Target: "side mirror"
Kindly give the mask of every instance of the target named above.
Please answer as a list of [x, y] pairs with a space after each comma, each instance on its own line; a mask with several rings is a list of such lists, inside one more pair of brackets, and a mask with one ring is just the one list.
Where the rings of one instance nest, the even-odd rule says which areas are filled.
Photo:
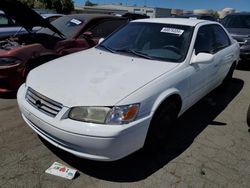
[[98, 44], [101, 44], [104, 40], [104, 38], [100, 38], [98, 42]]
[[208, 53], [204, 53], [202, 52], [196, 55], [195, 54], [194, 52], [191, 62], [191, 64], [207, 63], [209, 63], [213, 61], [214, 59], [214, 55]]

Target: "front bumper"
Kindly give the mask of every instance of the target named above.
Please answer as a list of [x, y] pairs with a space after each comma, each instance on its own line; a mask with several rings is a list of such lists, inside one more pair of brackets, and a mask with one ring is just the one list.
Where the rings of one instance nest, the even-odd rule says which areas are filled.
[[25, 98], [26, 88], [23, 84], [18, 91], [17, 100], [24, 120], [33, 130], [43, 138], [55, 146], [63, 150], [82, 158], [101, 161], [112, 161], [120, 159], [130, 154], [143, 147], [151, 117], [147, 117], [142, 119], [137, 120], [129, 124], [123, 125], [104, 125], [89, 123], [75, 121], [67, 118], [65, 114], [68, 114], [69, 108], [65, 107], [58, 113], [56, 117], [50, 117], [30, 105]]

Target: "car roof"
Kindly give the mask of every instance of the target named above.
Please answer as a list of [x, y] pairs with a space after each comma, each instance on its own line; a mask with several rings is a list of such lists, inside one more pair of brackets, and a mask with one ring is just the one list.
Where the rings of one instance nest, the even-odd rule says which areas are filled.
[[232, 13], [226, 16], [237, 15], [250, 15], [250, 12], [238, 12], [236, 13]]
[[184, 14], [176, 16], [176, 18], [181, 17], [179, 18], [184, 17], [201, 17], [206, 16], [213, 17], [211, 15], [205, 14]]
[[44, 18], [46, 18], [56, 16], [64, 16], [64, 14], [50, 13], [41, 13], [40, 15]]
[[86, 21], [96, 18], [109, 18], [122, 19], [126, 19], [126, 18], [118, 16], [109, 15], [105, 14], [69, 14], [71, 15], [66, 15], [66, 17], [73, 17], [71, 18], [78, 17], [83, 17], [85, 20]]
[[182, 18], [152, 18], [148, 19], [143, 19], [132, 21], [135, 22], [141, 22], [154, 23], [171, 24], [178, 25], [195, 26], [200, 23], [204, 22], [211, 23], [209, 22], [213, 23], [217, 23], [216, 22], [212, 22], [212, 21], [196, 19]]

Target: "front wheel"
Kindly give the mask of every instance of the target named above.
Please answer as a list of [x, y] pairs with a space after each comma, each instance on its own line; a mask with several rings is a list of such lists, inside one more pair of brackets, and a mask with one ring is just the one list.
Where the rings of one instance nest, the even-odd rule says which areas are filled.
[[236, 65], [234, 62], [233, 64], [230, 68], [226, 76], [223, 81], [223, 85], [225, 85], [231, 82], [232, 80], [234, 71], [236, 67]]
[[145, 148], [150, 150], [151, 151], [155, 151], [159, 149], [165, 145], [167, 140], [167, 136], [173, 123], [177, 118], [178, 114], [178, 108], [176, 104], [176, 103], [170, 101], [165, 104], [158, 110], [156, 112], [151, 122], [147, 135], [145, 143]]

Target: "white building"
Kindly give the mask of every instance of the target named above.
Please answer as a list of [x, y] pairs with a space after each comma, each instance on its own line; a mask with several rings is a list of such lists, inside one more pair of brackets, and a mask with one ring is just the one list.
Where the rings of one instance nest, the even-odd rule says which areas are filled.
[[158, 8], [146, 7], [134, 6], [116, 5], [109, 5], [109, 4], [107, 5], [88, 6], [78, 7], [75, 8], [78, 10], [82, 10], [83, 12], [90, 13], [95, 13], [114, 14], [123, 14], [128, 12], [133, 13], [145, 14], [152, 18], [156, 18], [167, 17], [171, 16], [171, 9], [165, 8]]
[[221, 19], [225, 17], [226, 15], [231, 14], [236, 12], [237, 11], [233, 8], [225, 8], [221, 11], [218, 11], [219, 16]]
[[[188, 10], [176, 9], [151, 7], [135, 6], [118, 5], [112, 4], [105, 4], [107, 5], [87, 6], [79, 7], [75, 7], [75, 10], [79, 10], [86, 13], [91, 13], [112, 14], [120, 14], [120, 15], [124, 14], [128, 12], [130, 13], [134, 13], [145, 14], [152, 18], [170, 17], [171, 15], [192, 14], [206, 14], [210, 15], [214, 13], [214, 11], [210, 9], [204, 9]], [[218, 11], [218, 15], [219, 14], [221, 18], [225, 17], [227, 14], [234, 13], [236, 9], [230, 8], [226, 8], [221, 11]]]
[[210, 9], [195, 9], [197, 10], [193, 10], [193, 14], [203, 14], [210, 15], [214, 13], [214, 11]]

